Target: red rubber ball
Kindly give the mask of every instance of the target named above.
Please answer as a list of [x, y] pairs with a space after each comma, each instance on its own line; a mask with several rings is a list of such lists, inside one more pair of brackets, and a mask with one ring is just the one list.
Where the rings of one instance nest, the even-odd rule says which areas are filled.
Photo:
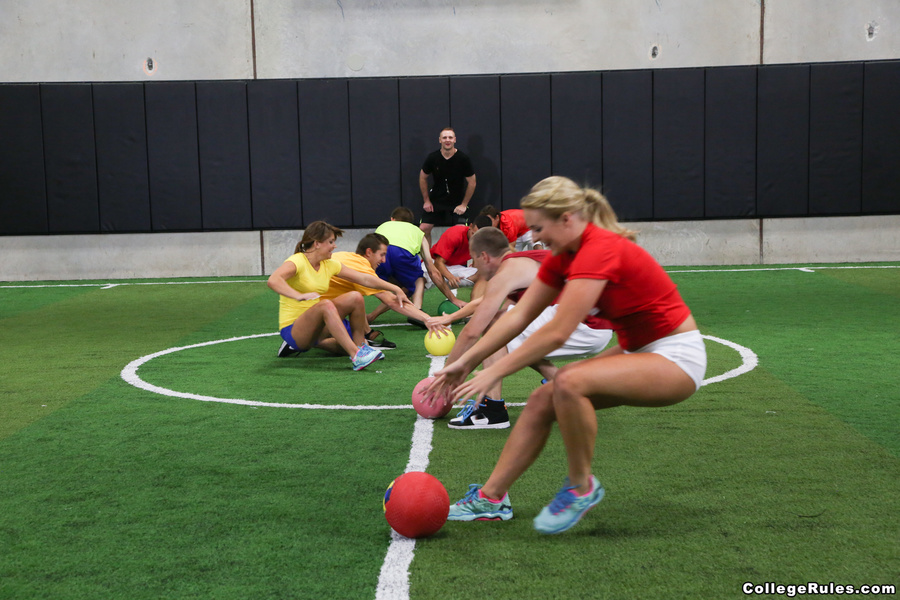
[[399, 534], [408, 538], [418, 538], [430, 536], [439, 531], [446, 521], [449, 513], [449, 495], [440, 481], [432, 475], [422, 472], [407, 472], [394, 480], [384, 494], [384, 509], [387, 522]]

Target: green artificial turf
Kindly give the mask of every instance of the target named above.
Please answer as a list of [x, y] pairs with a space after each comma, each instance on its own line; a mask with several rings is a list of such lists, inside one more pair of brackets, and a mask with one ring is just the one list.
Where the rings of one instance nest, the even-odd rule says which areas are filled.
[[[263, 283], [225, 278], [219, 283], [145, 281], [75, 283], [81, 287], [40, 287], [23, 283], [0, 290], [0, 599], [213, 598], [373, 598], [391, 535], [381, 510], [384, 489], [408, 464], [415, 414], [409, 406], [411, 388], [431, 368], [422, 343], [424, 334], [397, 315], [384, 315], [381, 330], [399, 346], [363, 372], [352, 372], [349, 360], [316, 350], [285, 360], [274, 356], [281, 340], [275, 335], [242, 339], [164, 354], [140, 366], [137, 374], [150, 384], [192, 394], [265, 403], [406, 407], [388, 410], [327, 410], [227, 404], [164, 396], [131, 386], [119, 376], [126, 364], [153, 353], [226, 339], [275, 333], [277, 298]], [[555, 537], [535, 533], [530, 521], [556, 492], [565, 474], [565, 453], [555, 431], [541, 457], [510, 491], [516, 517], [505, 523], [449, 523], [432, 538], [417, 541], [410, 571], [410, 598], [741, 598], [744, 582], [894, 584], [900, 581], [900, 437], [900, 393], [896, 384], [900, 295], [900, 269], [823, 269], [811, 264], [809, 270], [669, 269], [704, 333], [747, 347], [760, 357], [756, 370], [706, 387], [680, 405], [661, 409], [621, 408], [600, 412], [595, 471], [608, 495], [575, 529]], [[443, 481], [453, 501], [489, 474], [509, 431], [453, 431], [436, 421], [427, 469]], [[733, 349], [708, 340], [709, 377], [735, 369], [742, 361]], [[524, 370], [503, 382], [507, 402], [523, 403], [541, 376]], [[424, 308], [434, 314], [443, 297], [430, 289]]]

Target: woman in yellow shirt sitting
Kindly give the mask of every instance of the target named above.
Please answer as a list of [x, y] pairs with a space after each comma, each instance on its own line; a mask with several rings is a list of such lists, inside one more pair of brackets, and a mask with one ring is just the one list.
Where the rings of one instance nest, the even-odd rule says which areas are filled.
[[295, 351], [304, 352], [315, 346], [336, 354], [346, 354], [351, 358], [354, 370], [359, 370], [384, 357], [384, 353], [366, 345], [364, 336], [367, 326], [364, 298], [359, 292], [349, 292], [330, 300], [321, 300], [320, 296], [327, 291], [332, 277], [338, 275], [344, 279], [369, 287], [393, 292], [402, 306], [408, 299], [402, 289], [377, 277], [342, 267], [341, 263], [331, 258], [336, 245], [335, 241], [344, 231], [323, 221], [315, 221], [307, 227], [294, 252], [268, 279], [268, 287], [280, 295], [279, 312], [279, 327], [283, 341], [282, 349], [288, 347]]

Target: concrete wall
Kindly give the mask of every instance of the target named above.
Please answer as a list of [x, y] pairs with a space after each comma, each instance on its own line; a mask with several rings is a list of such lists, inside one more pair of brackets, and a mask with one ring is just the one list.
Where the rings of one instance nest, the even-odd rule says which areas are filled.
[[[151, 2], [132, 0], [3, 0], [0, 4], [0, 82], [116, 81], [277, 78], [358, 77], [630, 69], [900, 58], [900, 3], [896, 0], [577, 0], [158, 0]], [[153, 70], [147, 69], [147, 58], [153, 59]]]
[[[293, 250], [303, 231], [288, 230], [257, 232], [0, 237], [0, 281], [25, 281], [75, 279], [117, 279], [163, 277], [254, 276], [271, 273]], [[638, 240], [661, 264], [670, 266], [783, 264], [837, 262], [900, 261], [900, 215], [877, 217], [843, 217], [812, 219], [780, 219], [650, 223], [631, 224], [640, 231]], [[349, 230], [338, 241], [338, 250], [354, 251], [358, 240], [370, 230]], [[443, 229], [437, 227], [433, 235], [436, 240]]]

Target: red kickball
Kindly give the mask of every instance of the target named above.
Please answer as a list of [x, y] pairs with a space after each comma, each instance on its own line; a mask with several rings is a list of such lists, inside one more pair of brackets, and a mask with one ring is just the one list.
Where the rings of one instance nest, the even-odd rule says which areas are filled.
[[425, 392], [434, 380], [434, 377], [427, 377], [419, 382], [414, 388], [412, 394], [412, 404], [417, 413], [424, 418], [435, 419], [441, 418], [451, 411], [452, 406], [451, 402], [444, 403], [442, 397], [435, 397], [433, 405], [426, 401], [422, 402]]
[[449, 495], [440, 481], [429, 473], [412, 471], [404, 474], [394, 480], [385, 491], [383, 506], [387, 522], [397, 533], [408, 538], [418, 538], [430, 536], [439, 531], [446, 521], [449, 513]]

